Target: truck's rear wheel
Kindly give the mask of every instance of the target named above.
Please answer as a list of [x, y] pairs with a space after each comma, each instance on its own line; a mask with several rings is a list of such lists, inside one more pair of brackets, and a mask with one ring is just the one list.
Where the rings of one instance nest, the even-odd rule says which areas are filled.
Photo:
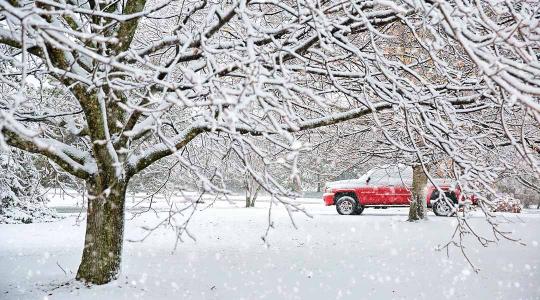
[[337, 212], [341, 215], [352, 215], [359, 214], [363, 211], [363, 207], [359, 205], [355, 199], [349, 196], [342, 196], [337, 200], [336, 204], [336, 208]]
[[433, 212], [438, 216], [443, 216], [448, 217], [452, 215], [454, 213], [453, 208], [445, 199], [439, 199], [433, 206]]

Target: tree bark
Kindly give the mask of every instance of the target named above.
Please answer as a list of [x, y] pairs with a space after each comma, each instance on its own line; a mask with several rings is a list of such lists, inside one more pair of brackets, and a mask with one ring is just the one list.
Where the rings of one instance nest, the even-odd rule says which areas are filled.
[[247, 208], [255, 206], [255, 202], [259, 191], [261, 187], [253, 180], [249, 178], [246, 181], [246, 203], [245, 207]]
[[423, 169], [422, 165], [418, 165], [413, 167], [413, 173], [412, 194], [411, 205], [410, 205], [408, 221], [412, 221], [411, 222], [426, 218], [427, 207], [426, 198], [426, 188], [428, 179]]
[[322, 192], [323, 187], [322, 186], [323, 184], [321, 182], [320, 175], [321, 174], [317, 173], [317, 192]]
[[251, 201], [249, 193], [250, 192], [246, 190], [246, 200], [245, 207], [247, 208], [251, 207]]
[[100, 186], [96, 184], [90, 184], [86, 232], [84, 246], [81, 262], [76, 277], [77, 280], [93, 284], [104, 284], [116, 279], [120, 268], [122, 247], [123, 243], [124, 213], [125, 197], [127, 182], [117, 181], [110, 184]]
[[258, 185], [257, 186], [255, 189], [254, 194], [252, 194], [251, 200], [250, 207], [254, 207], [255, 205], [256, 200], [259, 192], [261, 188], [261, 187], [262, 186]]
[[250, 175], [246, 173], [244, 177], [245, 197], [246, 202], [245, 204], [245, 208], [254, 207], [254, 198], [255, 186], [254, 186], [256, 183]]

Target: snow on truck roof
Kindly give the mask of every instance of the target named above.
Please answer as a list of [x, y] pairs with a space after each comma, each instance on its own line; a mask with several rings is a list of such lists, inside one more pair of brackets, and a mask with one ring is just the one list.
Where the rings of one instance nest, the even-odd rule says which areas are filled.
[[[401, 165], [384, 165], [375, 167], [371, 169], [366, 173], [357, 179], [344, 180], [331, 182], [327, 182], [326, 186], [335, 188], [339, 187], [343, 188], [361, 185], [398, 185], [402, 184], [411, 185], [413, 174], [412, 167], [399, 164]], [[433, 178], [432, 176], [433, 184], [440, 186], [452, 185], [454, 181], [449, 178]], [[428, 179], [428, 184], [432, 183]]]

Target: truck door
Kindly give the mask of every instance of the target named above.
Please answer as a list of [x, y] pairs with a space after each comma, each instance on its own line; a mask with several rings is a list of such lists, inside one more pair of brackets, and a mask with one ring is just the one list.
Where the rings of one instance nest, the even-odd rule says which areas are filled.
[[373, 187], [374, 194], [370, 204], [373, 205], [392, 205], [395, 201], [395, 187], [391, 181], [390, 174], [387, 169], [380, 169], [373, 172], [371, 176], [370, 183]]
[[378, 186], [376, 193], [378, 197], [376, 205], [393, 205], [395, 202], [395, 186], [389, 183], [387, 183], [384, 185]]
[[411, 196], [411, 190], [407, 185], [403, 184], [396, 186], [395, 191], [395, 200], [394, 205], [408, 205], [410, 204]]
[[397, 167], [394, 178], [396, 179], [395, 185], [395, 190], [394, 205], [409, 205], [411, 199], [412, 177], [412, 167]]

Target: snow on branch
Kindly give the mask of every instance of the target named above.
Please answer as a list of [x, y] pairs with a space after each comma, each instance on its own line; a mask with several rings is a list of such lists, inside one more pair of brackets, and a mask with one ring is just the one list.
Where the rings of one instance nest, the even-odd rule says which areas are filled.
[[19, 125], [13, 123], [5, 113], [1, 112], [1, 133], [5, 142], [9, 145], [32, 153], [41, 154], [47, 157], [71, 174], [83, 179], [87, 179], [97, 172], [95, 161], [89, 154], [54, 139], [38, 138], [37, 134]]
[[[56, 160], [71, 160], [66, 167], [92, 174], [86, 163], [96, 164], [98, 173], [113, 169], [115, 178], [131, 177], [164, 157], [172, 155], [189, 161], [195, 153], [186, 151], [191, 144], [215, 138], [244, 143], [251, 141], [261, 157], [272, 149], [257, 149], [257, 142], [262, 140], [298, 155], [298, 133], [355, 120], [373, 128], [400, 151], [409, 152], [415, 148], [403, 141], [401, 128], [394, 128], [404, 117], [426, 144], [422, 151], [445, 153], [463, 164], [465, 173], [477, 169], [471, 157], [494, 150], [490, 145], [510, 145], [538, 171], [537, 140], [533, 137], [539, 121], [538, 12], [530, 3], [517, 4], [497, 3], [491, 7], [487, 1], [348, 1], [341, 3], [309, 1], [220, 1], [188, 0], [182, 7], [173, 1], [68, 2], [36, 1], [0, 1], [0, 84], [7, 91], [0, 98], [0, 109], [8, 115], [25, 117], [13, 121], [64, 143], [89, 155], [92, 159], [80, 159], [63, 150], [56, 153]], [[51, 90], [49, 101], [39, 94], [45, 87]], [[21, 135], [19, 146], [26, 147], [27, 137]], [[65, 110], [82, 112], [76, 115], [64, 114]], [[20, 132], [12, 129], [12, 141]], [[38, 104], [43, 111], [29, 109]], [[466, 118], [471, 115], [480, 116], [472, 121]], [[62, 99], [59, 105], [52, 99]]]

